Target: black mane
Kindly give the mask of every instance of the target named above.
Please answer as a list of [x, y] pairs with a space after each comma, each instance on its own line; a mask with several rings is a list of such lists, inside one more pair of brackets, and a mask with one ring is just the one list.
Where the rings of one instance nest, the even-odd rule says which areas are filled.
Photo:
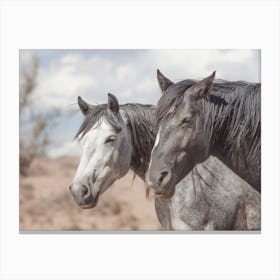
[[148, 167], [151, 151], [153, 147], [154, 142], [156, 133], [153, 125], [154, 113], [154, 105], [129, 104], [125, 104], [120, 107], [124, 112], [127, 125], [131, 134], [132, 140], [133, 151], [131, 159], [131, 168], [135, 171], [141, 168], [143, 173], [142, 175], [143, 177]]
[[[261, 145], [260, 137], [261, 135], [261, 84], [256, 84], [241, 82], [235, 82], [231, 83], [227, 82], [226, 84], [215, 83], [210, 97], [210, 101], [204, 101], [205, 121], [206, 119], [204, 130], [209, 139], [213, 143], [219, 138], [223, 138], [230, 156], [240, 150], [241, 146], [246, 143], [246, 148], [249, 152], [250, 158], [259, 157], [253, 155], [260, 155]], [[222, 131], [223, 135], [218, 135], [214, 133], [216, 131]]]

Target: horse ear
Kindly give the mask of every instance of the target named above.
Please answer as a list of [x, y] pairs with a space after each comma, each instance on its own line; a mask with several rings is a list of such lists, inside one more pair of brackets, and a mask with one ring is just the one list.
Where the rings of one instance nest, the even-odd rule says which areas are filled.
[[79, 95], [78, 98], [78, 102], [80, 109], [85, 116], [89, 111], [89, 104], [83, 100]]
[[209, 100], [209, 93], [213, 83], [215, 76], [216, 71], [214, 71], [211, 75], [196, 83], [189, 89], [190, 91], [190, 95], [196, 98], [197, 99], [205, 98], [205, 99]]
[[162, 92], [163, 93], [169, 86], [174, 84], [174, 83], [165, 77], [159, 70], [158, 68], [157, 71], [157, 77], [160, 88]]
[[108, 108], [115, 116], [119, 111], [119, 104], [117, 99], [113, 94], [109, 93], [108, 94]]

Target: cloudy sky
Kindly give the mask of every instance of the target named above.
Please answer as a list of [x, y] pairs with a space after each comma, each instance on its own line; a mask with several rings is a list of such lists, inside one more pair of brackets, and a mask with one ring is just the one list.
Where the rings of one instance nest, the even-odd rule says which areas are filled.
[[36, 99], [34, 106], [43, 111], [56, 107], [62, 111], [62, 116], [59, 120], [58, 125], [51, 130], [51, 137], [52, 144], [48, 150], [48, 154], [53, 157], [64, 155], [78, 155], [80, 151], [78, 144], [72, 140], [83, 119], [82, 114], [78, 111], [77, 98], [80, 94], [86, 101], [95, 104], [106, 103], [107, 93], [111, 92], [117, 97], [120, 103], [135, 102], [149, 104], [156, 104], [160, 94], [156, 78], [156, 69], [160, 69], [162, 73], [174, 82], [189, 78], [194, 79], [201, 79], [216, 70], [216, 78], [233, 81], [244, 80], [251, 82], [260, 82], [260, 51], [256, 50], [20, 50], [20, 68], [28, 68], [34, 55], [39, 58], [40, 64], [36, 87], [33, 94]]

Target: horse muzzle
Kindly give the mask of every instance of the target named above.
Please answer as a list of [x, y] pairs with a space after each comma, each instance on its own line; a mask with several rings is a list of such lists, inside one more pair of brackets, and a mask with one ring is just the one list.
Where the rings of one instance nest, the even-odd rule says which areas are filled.
[[85, 185], [81, 185], [73, 187], [71, 184], [69, 188], [75, 201], [81, 208], [86, 209], [87, 209], [95, 207], [98, 201], [100, 191], [93, 195], [89, 187]]
[[170, 171], [166, 169], [156, 172], [152, 172], [148, 171], [146, 175], [146, 182], [148, 189], [152, 189], [156, 197], [163, 196], [168, 198], [174, 194], [174, 191], [172, 186], [170, 186], [171, 181], [172, 177], [171, 171]]

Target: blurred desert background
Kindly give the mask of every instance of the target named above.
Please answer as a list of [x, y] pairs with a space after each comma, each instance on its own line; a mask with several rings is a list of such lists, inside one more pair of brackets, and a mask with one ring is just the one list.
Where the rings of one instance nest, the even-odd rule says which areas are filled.
[[42, 156], [33, 160], [29, 169], [28, 175], [20, 177], [20, 231], [31, 230], [118, 230], [161, 230], [161, 226], [158, 221], [154, 209], [154, 199], [145, 199], [145, 188], [144, 183], [141, 179], [137, 177], [133, 181], [133, 175], [131, 171], [123, 178], [119, 180], [102, 195], [100, 197], [97, 206], [92, 209], [82, 209], [76, 204], [72, 198], [68, 188], [75, 173], [79, 159], [76, 157], [61, 157], [56, 159], [52, 159]]
[[[108, 189], [100, 198], [95, 208], [86, 210], [79, 208], [72, 198], [68, 187], [71, 183], [77, 168], [81, 151], [77, 142], [73, 140], [83, 120], [83, 116], [78, 107], [77, 97], [80, 96], [91, 104], [101, 104], [107, 102], [107, 93], [110, 92], [117, 96], [120, 104], [129, 103], [156, 104], [160, 94], [156, 76], [156, 69], [160, 69], [164, 74], [175, 82], [188, 78], [198, 79], [216, 70], [220, 79], [233, 80], [239, 80], [243, 79], [253, 82], [260, 82], [260, 50], [109, 50], [27, 50], [19, 50], [19, 165], [20, 169], [19, 202], [19, 227], [21, 231], [40, 230], [161, 230], [154, 208], [154, 201], [145, 199], [145, 191], [144, 182], [138, 178], [134, 180], [131, 172]], [[235, 61], [229, 70], [228, 61]]]

